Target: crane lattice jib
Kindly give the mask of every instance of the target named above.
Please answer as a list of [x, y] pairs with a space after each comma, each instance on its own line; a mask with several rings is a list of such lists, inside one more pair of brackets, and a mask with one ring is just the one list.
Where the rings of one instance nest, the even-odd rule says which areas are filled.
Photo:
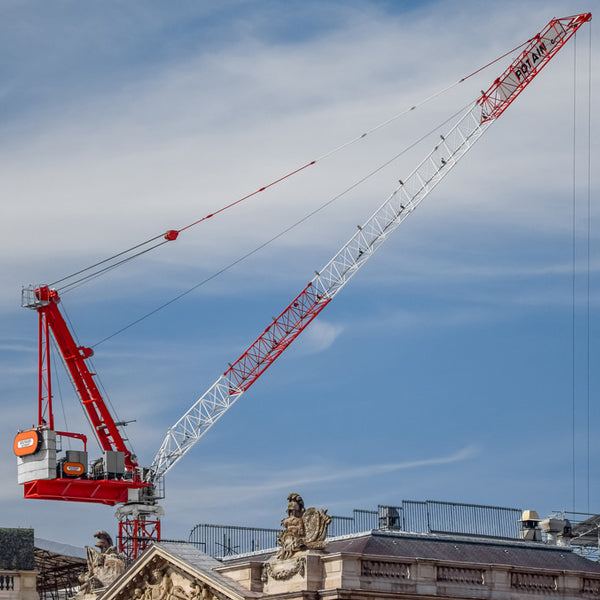
[[304, 289], [242, 355], [182, 417], [167, 433], [149, 471], [148, 479], [154, 481], [163, 476], [241, 396], [325, 307], [387, 238], [450, 171], [495, 120], [522, 91], [581, 25], [591, 19], [590, 13], [551, 21], [542, 32], [530, 40], [525, 49], [504, 73], [477, 100], [446, 135], [442, 135], [433, 149], [411, 174], [394, 189], [384, 202]]
[[484, 119], [494, 119], [500, 116], [518, 96], [528, 84], [581, 26], [592, 19], [591, 12], [578, 15], [551, 20], [541, 32], [529, 40], [521, 55], [517, 58], [482, 96], [479, 101], [482, 107]]

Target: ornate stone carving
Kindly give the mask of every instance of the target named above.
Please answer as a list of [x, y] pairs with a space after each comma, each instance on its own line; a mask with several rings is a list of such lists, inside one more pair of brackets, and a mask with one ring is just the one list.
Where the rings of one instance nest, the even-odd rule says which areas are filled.
[[[182, 585], [177, 584], [174, 580], [173, 573], [162, 570], [158, 568], [155, 568], [146, 582], [145, 588], [136, 588], [134, 591], [134, 597], [143, 600], [191, 600], [194, 593], [194, 586], [190, 591], [186, 591]], [[200, 589], [198, 598], [202, 600], [207, 600]]]
[[187, 596], [188, 600], [220, 600], [220, 598], [213, 592], [209, 586], [202, 582], [194, 581], [196, 582], [191, 583], [191, 593]]
[[79, 576], [80, 588], [74, 598], [79, 600], [95, 598], [101, 590], [105, 588], [124, 572], [125, 568], [125, 560], [113, 545], [110, 535], [104, 531], [98, 531], [93, 535], [98, 540], [95, 546], [99, 550], [86, 546], [88, 571]]
[[223, 600], [211, 588], [202, 581], [190, 580], [185, 576], [167, 566], [156, 563], [134, 577], [126, 596], [132, 600]]
[[511, 588], [530, 591], [551, 593], [558, 591], [558, 580], [556, 576], [552, 574], [543, 574], [524, 572], [511, 572]]
[[282, 520], [281, 524], [285, 529], [278, 534], [277, 541], [281, 548], [275, 557], [280, 560], [290, 559], [295, 553], [305, 549], [324, 549], [327, 531], [331, 519], [326, 510], [319, 510], [313, 507], [305, 509], [303, 500], [299, 494], [293, 493], [288, 496], [287, 517]]
[[478, 585], [485, 585], [485, 569], [444, 566], [437, 566], [436, 581], [452, 583]]
[[281, 561], [267, 562], [264, 566], [262, 576], [262, 581], [266, 582], [269, 577], [276, 580], [287, 580], [297, 574], [304, 577], [306, 561], [305, 557], [295, 557], [297, 558]]
[[361, 560], [361, 575], [368, 577], [378, 577], [405, 580], [403, 579], [410, 579], [410, 564], [387, 561], [373, 560]]
[[582, 594], [600, 596], [600, 579], [593, 578], [587, 577], [583, 578], [582, 586], [581, 590]]

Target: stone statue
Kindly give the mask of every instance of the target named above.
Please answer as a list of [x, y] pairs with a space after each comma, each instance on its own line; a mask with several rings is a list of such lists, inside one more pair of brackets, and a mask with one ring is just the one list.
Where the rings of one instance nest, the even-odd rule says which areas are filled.
[[324, 549], [327, 531], [331, 518], [325, 509], [320, 511], [313, 507], [305, 509], [302, 497], [296, 493], [291, 493], [288, 497], [287, 517], [282, 520], [281, 524], [284, 529], [277, 535], [277, 541], [281, 548], [276, 555], [276, 559], [288, 559], [298, 552], [305, 549]]
[[154, 568], [149, 576], [145, 581], [145, 586], [144, 590], [137, 588], [134, 591], [134, 600], [198, 600], [203, 591], [202, 588], [203, 584], [191, 585], [191, 592], [184, 589], [180, 584], [181, 582], [173, 572], [159, 568]]
[[87, 572], [79, 576], [80, 588], [74, 598], [80, 600], [95, 598], [102, 589], [106, 587], [125, 571], [125, 561], [113, 544], [110, 535], [105, 531], [96, 531], [94, 535], [97, 540], [95, 546], [99, 550], [86, 546], [87, 558]]
[[152, 571], [152, 583], [148, 580], [144, 593], [144, 600], [166, 600], [170, 594], [172, 587], [172, 581], [168, 575], [157, 568]]
[[205, 584], [201, 582], [196, 581], [190, 584], [191, 588], [191, 592], [185, 597], [189, 600], [220, 600], [217, 596], [211, 592], [210, 588]]

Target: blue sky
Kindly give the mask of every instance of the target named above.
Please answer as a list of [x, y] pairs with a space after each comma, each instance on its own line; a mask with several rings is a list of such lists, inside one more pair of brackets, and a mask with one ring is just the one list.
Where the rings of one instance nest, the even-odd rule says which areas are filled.
[[[3, 286], [0, 292], [0, 396], [3, 407], [0, 506], [3, 526], [33, 526], [38, 536], [83, 546], [97, 529], [117, 530], [111, 508], [23, 500], [11, 447], [14, 434], [35, 421], [37, 316], [19, 307], [21, 285], [50, 282], [170, 228], [179, 228], [243, 196], [418, 103], [418, 109], [276, 187], [182, 234], [178, 240], [62, 297], [81, 344], [92, 345], [208, 277], [320, 207], [478, 96], [508, 64], [501, 62], [428, 103], [419, 104], [529, 38], [552, 19], [593, 9], [581, 1], [434, 2], [231, 2], [102, 2], [4, 2], [0, 7], [1, 46], [0, 127]], [[164, 537], [184, 539], [197, 522], [277, 526], [291, 490], [336, 516], [408, 499], [453, 501], [536, 509], [542, 516], [559, 509], [598, 511], [597, 442], [591, 435], [588, 503], [588, 423], [593, 433], [598, 423], [598, 286], [597, 181], [591, 187], [590, 328], [587, 324], [587, 162], [588, 26], [569, 44], [309, 328], [168, 475]], [[435, 143], [430, 139], [287, 234], [166, 309], [95, 348], [94, 365], [120, 419], [135, 419], [127, 431], [142, 464], [150, 464], [167, 430], [292, 300]], [[65, 378], [54, 410], [61, 427], [89, 433]], [[597, 159], [597, 115], [592, 115], [592, 173]], [[573, 192], [575, 187], [575, 285], [573, 289]], [[592, 22], [592, 66], [600, 63]], [[574, 145], [574, 69], [577, 109]]]

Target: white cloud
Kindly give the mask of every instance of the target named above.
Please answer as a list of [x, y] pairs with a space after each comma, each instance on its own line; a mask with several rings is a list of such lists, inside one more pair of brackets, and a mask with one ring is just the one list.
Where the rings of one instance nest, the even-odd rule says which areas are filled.
[[302, 353], [316, 353], [324, 351], [331, 347], [336, 340], [342, 333], [344, 329], [341, 325], [328, 322], [323, 319], [319, 319], [314, 321], [309, 328], [304, 331], [298, 345], [298, 351]]
[[[274, 47], [247, 36], [213, 54], [203, 54], [159, 67], [124, 85], [109, 86], [97, 99], [86, 98], [80, 105], [73, 101], [64, 114], [55, 114], [36, 132], [19, 132], [18, 139], [4, 139], [3, 175], [6, 197], [12, 198], [10, 236], [19, 231], [28, 231], [27, 243], [15, 238], [20, 265], [35, 265], [50, 242], [59, 262], [50, 270], [44, 260], [39, 276], [81, 265], [169, 227], [177, 227], [255, 189], [387, 117], [425, 95], [416, 82], [448, 79], [449, 59], [459, 68], [476, 67], [467, 37], [456, 44], [457, 32], [449, 25], [436, 33], [438, 45], [455, 48], [451, 56], [440, 62], [438, 49], [429, 48], [424, 33], [435, 17], [417, 13], [417, 27], [398, 36], [399, 21], [372, 9], [358, 13], [337, 8], [349, 16], [345, 29], [302, 43]], [[276, 193], [252, 201], [247, 212], [240, 207], [242, 219], [223, 218], [223, 224], [204, 228], [194, 235], [192, 246], [173, 255], [188, 261], [191, 248], [196, 265], [224, 254], [235, 257], [264, 238], [264, 215], [285, 225], [343, 187], [337, 182], [349, 180], [337, 167], [331, 172], [335, 185], [310, 175]], [[483, 172], [496, 181], [506, 177], [488, 161], [483, 169], [475, 156], [471, 167], [461, 166], [463, 173]], [[332, 249], [318, 218], [310, 241]], [[503, 172], [516, 172], [519, 160], [509, 152], [502, 155]], [[334, 213], [337, 230], [345, 231], [346, 216]], [[397, 140], [383, 137], [382, 157]], [[530, 136], [525, 152], [534, 153], [536, 136]], [[355, 208], [348, 217], [361, 220], [366, 212]], [[468, 175], [472, 186], [488, 186], [485, 182]], [[413, 127], [403, 123], [400, 131], [404, 137]], [[476, 187], [461, 202], [473, 202]], [[436, 106], [437, 115], [446, 111], [443, 101]], [[455, 20], [464, 19], [468, 11], [459, 10]], [[492, 29], [498, 32], [507, 25], [496, 22]], [[354, 68], [339, 69], [341, 59]], [[318, 184], [309, 188], [303, 183], [306, 178]], [[418, 64], [411, 58], [415, 52], [422, 57]], [[296, 199], [304, 201], [301, 208], [294, 206]], [[380, 193], [381, 200], [389, 189], [387, 185]], [[354, 160], [365, 162], [364, 152]], [[537, 120], [547, 127], [538, 111]], [[79, 256], [70, 259], [76, 247]], [[296, 245], [304, 243], [300, 233]]]
[[291, 467], [279, 472], [271, 470], [264, 480], [258, 480], [250, 473], [256, 473], [256, 467], [238, 464], [230, 466], [219, 464], [203, 470], [210, 473], [209, 477], [222, 481], [232, 480], [236, 483], [203, 483], [196, 495], [191, 484], [188, 490], [189, 496], [169, 499], [170, 511], [178, 511], [184, 509], [198, 495], [202, 495], [203, 503], [209, 504], [213, 502], [218, 503], [224, 508], [237, 503], [239, 498], [255, 502], [262, 498], [271, 497], [276, 493], [326, 484], [333, 486], [343, 482], [351, 482], [359, 486], [358, 480], [385, 476], [400, 471], [441, 466], [469, 460], [477, 457], [479, 450], [473, 446], [467, 446], [447, 455], [409, 460], [396, 463], [385, 463], [360, 466], [350, 466], [342, 464], [309, 464]]

